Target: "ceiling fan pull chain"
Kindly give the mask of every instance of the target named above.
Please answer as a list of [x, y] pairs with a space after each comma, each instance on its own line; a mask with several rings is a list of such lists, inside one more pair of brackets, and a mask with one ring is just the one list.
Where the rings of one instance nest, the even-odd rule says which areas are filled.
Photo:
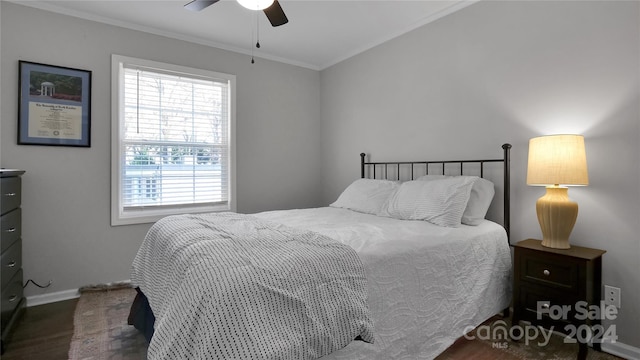
[[251, 29], [251, 64], [253, 64], [255, 63], [254, 54], [254, 49], [253, 45], [254, 37], [254, 29], [252, 24]]
[[259, 19], [257, 15], [257, 13], [255, 17], [256, 21], [256, 35], [257, 37], [256, 48], [260, 48], [260, 44], [259, 40], [260, 36]]

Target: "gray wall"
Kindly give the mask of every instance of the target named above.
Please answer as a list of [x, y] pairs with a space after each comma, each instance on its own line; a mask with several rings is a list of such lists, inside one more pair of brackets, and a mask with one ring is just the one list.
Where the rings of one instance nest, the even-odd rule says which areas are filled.
[[[248, 56], [34, 9], [2, 1], [2, 103], [1, 166], [26, 169], [23, 181], [23, 256], [25, 279], [31, 278], [40, 283], [54, 282], [50, 289], [40, 290], [30, 285], [26, 290], [27, 296], [47, 294], [77, 288], [83, 285], [128, 279], [131, 263], [149, 225], [110, 227], [110, 142], [111, 118], [110, 91], [111, 81], [110, 66], [112, 53], [233, 74], [237, 75], [237, 210], [248, 213], [272, 209], [318, 206], [320, 198], [319, 161], [320, 157], [319, 120], [319, 72], [260, 59], [252, 65]], [[88, 148], [54, 147], [16, 145], [18, 59], [93, 71], [92, 102], [92, 146]]]
[[[358, 176], [358, 153], [371, 152], [373, 159], [499, 157], [503, 141], [513, 143], [512, 240], [541, 236], [533, 205], [545, 189], [525, 186], [527, 139], [544, 134], [570, 132], [585, 134], [590, 175], [590, 186], [570, 189], [570, 196], [580, 204], [580, 214], [571, 239], [574, 244], [605, 249], [604, 283], [622, 287], [622, 307], [615, 323], [622, 343], [640, 348], [640, 298], [639, 261], [640, 205], [639, 2], [509, 2], [485, 0], [318, 73], [261, 59], [251, 67], [246, 56], [148, 34], [36, 10], [5, 2], [1, 2], [1, 166], [24, 168], [24, 264], [26, 277], [43, 283], [53, 278], [54, 284], [46, 291], [27, 288], [27, 296], [72, 289], [87, 284], [128, 279], [130, 263], [149, 225], [109, 227], [110, 120], [110, 54], [115, 53], [236, 74], [238, 81], [237, 135], [239, 212], [324, 205], [334, 200], [346, 185]], [[20, 146], [16, 144], [17, 90], [17, 63], [19, 59], [93, 70], [92, 147], [87, 149], [58, 147]]]
[[332, 202], [344, 187], [359, 176], [358, 153], [367, 152], [375, 160], [462, 158], [492, 158], [501, 156], [500, 144], [512, 142], [512, 241], [541, 236], [535, 213], [535, 200], [544, 194], [544, 188], [526, 186], [526, 161], [529, 139], [540, 135], [558, 133], [580, 133], [585, 135], [590, 179], [589, 187], [570, 188], [569, 194], [580, 205], [580, 213], [571, 238], [573, 244], [604, 249], [604, 283], [622, 288], [622, 307], [615, 323], [620, 342], [640, 348], [640, 275], [640, 128], [639, 74], [640, 68], [640, 2], [584, 2], [482, 1], [322, 71], [321, 78], [322, 143], [324, 203]]

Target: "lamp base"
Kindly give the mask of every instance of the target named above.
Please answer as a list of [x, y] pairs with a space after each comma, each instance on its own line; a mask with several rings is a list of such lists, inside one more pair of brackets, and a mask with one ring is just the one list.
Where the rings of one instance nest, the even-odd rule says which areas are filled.
[[536, 205], [537, 216], [543, 234], [542, 246], [558, 249], [570, 249], [569, 236], [576, 222], [578, 211], [578, 205], [568, 197], [568, 188], [556, 186], [548, 186], [546, 189], [546, 194], [537, 200]]

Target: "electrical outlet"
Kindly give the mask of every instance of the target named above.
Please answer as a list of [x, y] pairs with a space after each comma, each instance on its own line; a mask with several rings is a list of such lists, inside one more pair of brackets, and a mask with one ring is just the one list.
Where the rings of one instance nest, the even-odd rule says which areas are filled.
[[612, 305], [618, 308], [622, 307], [621, 306], [621, 288], [606, 285], [604, 286], [605, 304], [608, 305]]

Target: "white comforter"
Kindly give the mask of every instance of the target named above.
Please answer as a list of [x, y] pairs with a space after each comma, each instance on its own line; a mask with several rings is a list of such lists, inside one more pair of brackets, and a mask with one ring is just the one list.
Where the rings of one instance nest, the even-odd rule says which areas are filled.
[[374, 345], [355, 340], [344, 348], [321, 359], [361, 360], [433, 359], [448, 347], [470, 326], [475, 327], [491, 316], [500, 312], [509, 305], [511, 294], [511, 258], [505, 230], [499, 225], [488, 220], [477, 226], [462, 226], [458, 228], [444, 228], [422, 221], [408, 221], [379, 217], [336, 208], [311, 209], [263, 212], [255, 216], [290, 226], [312, 230], [333, 238], [354, 248], [363, 261], [368, 278], [369, 306], [375, 327], [376, 340]]
[[364, 341], [373, 342], [373, 329], [367, 306], [367, 280], [361, 261], [353, 249], [321, 234], [297, 228], [290, 228], [246, 215], [224, 213], [171, 216], [160, 220], [150, 229], [133, 263], [132, 282], [144, 292], [156, 317], [155, 331], [148, 350], [148, 359], [315, 359], [345, 346], [358, 336]]

